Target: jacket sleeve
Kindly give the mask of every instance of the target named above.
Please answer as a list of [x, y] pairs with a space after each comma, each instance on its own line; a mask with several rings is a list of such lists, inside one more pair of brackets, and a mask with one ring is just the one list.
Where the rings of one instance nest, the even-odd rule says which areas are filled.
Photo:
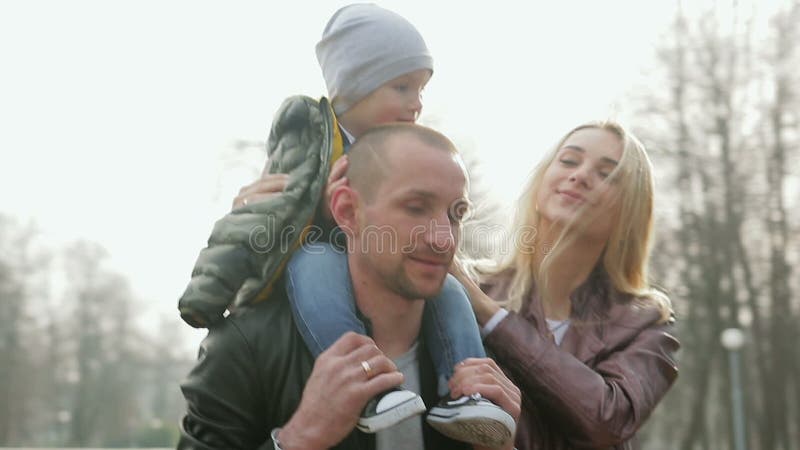
[[187, 412], [180, 424], [180, 438], [177, 449], [253, 449], [258, 448], [271, 449], [272, 445], [264, 416], [262, 384], [255, 362], [257, 358], [252, 354], [246, 341], [235, 324], [224, 319], [220, 324], [212, 327], [207, 337], [201, 344], [197, 363], [181, 386], [182, 391], [187, 403]]
[[591, 368], [571, 354], [561, 350], [551, 341], [537, 330], [534, 324], [512, 311], [486, 338], [485, 342], [525, 395], [535, 403], [534, 407], [552, 415], [570, 431], [568, 438], [575, 447], [604, 448], [617, 445], [631, 438], [649, 415], [674, 381], [677, 375], [674, 353], [679, 349], [678, 341], [670, 334], [671, 324], [659, 324], [659, 316], [655, 311], [639, 310], [637, 322], [628, 339], [618, 346], [598, 354]]
[[269, 287], [278, 278], [288, 255], [298, 243], [303, 230], [311, 223], [329, 171], [331, 118], [327, 102], [318, 103], [306, 97], [290, 97], [280, 108], [272, 125], [268, 143], [269, 157], [269, 173], [289, 173], [289, 184], [281, 195], [234, 210], [217, 221], [208, 240], [207, 247], [201, 250], [192, 272], [192, 277], [178, 304], [182, 319], [194, 327], [206, 327], [220, 320], [231, 303], [237, 306], [247, 304], [269, 293]]

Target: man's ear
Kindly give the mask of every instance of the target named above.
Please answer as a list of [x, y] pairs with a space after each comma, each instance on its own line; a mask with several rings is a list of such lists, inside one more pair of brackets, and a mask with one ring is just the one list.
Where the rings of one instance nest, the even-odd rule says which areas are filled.
[[359, 193], [347, 185], [338, 187], [332, 194], [330, 204], [332, 216], [334, 220], [341, 230], [345, 232], [351, 238], [358, 229], [358, 214], [360, 199]]

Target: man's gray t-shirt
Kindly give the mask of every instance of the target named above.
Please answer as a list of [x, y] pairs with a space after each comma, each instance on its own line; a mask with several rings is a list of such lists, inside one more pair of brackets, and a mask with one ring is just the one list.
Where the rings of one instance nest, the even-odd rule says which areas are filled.
[[[418, 450], [424, 448], [424, 441], [422, 427], [423, 414], [409, 418], [391, 427], [376, 433], [376, 450]], [[414, 343], [410, 350], [393, 361], [404, 376], [403, 388], [421, 394], [421, 386], [419, 374], [418, 343]]]

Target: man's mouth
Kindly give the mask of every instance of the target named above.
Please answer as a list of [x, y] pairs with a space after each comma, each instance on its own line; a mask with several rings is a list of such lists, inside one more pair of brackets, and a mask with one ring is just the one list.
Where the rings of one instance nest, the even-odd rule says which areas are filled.
[[425, 257], [417, 256], [409, 256], [409, 259], [428, 267], [433, 269], [438, 268], [442, 268], [447, 269], [451, 261], [438, 258]]

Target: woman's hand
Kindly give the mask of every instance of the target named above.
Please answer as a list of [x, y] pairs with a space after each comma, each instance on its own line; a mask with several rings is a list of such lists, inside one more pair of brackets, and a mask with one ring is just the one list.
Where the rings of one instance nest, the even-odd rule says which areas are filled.
[[448, 271], [463, 285], [469, 290], [468, 285], [477, 285], [470, 276], [462, 260], [458, 256], [454, 256]]
[[238, 194], [234, 199], [232, 203], [232, 210], [234, 210], [253, 203], [264, 201], [279, 195], [284, 191], [288, 184], [290, 175], [277, 173], [275, 174], [268, 172], [268, 163], [261, 175], [256, 181], [241, 188]]
[[478, 322], [482, 327], [496, 313], [500, 310], [500, 306], [483, 292], [478, 285], [469, 275], [463, 263], [458, 257], [454, 257], [449, 269], [449, 272], [463, 285], [467, 291], [470, 302]]
[[[232, 210], [258, 202], [264, 201], [275, 197], [281, 194], [286, 188], [289, 182], [289, 174], [269, 173], [268, 170], [269, 165], [267, 163], [259, 179], [241, 188], [238, 194], [234, 199], [232, 203]], [[345, 175], [348, 163], [346, 154], [340, 158], [332, 167], [326, 185], [323, 200], [320, 204], [320, 208], [319, 213], [327, 220], [331, 220], [330, 201], [333, 191], [340, 186], [346, 185], [348, 180]]]

